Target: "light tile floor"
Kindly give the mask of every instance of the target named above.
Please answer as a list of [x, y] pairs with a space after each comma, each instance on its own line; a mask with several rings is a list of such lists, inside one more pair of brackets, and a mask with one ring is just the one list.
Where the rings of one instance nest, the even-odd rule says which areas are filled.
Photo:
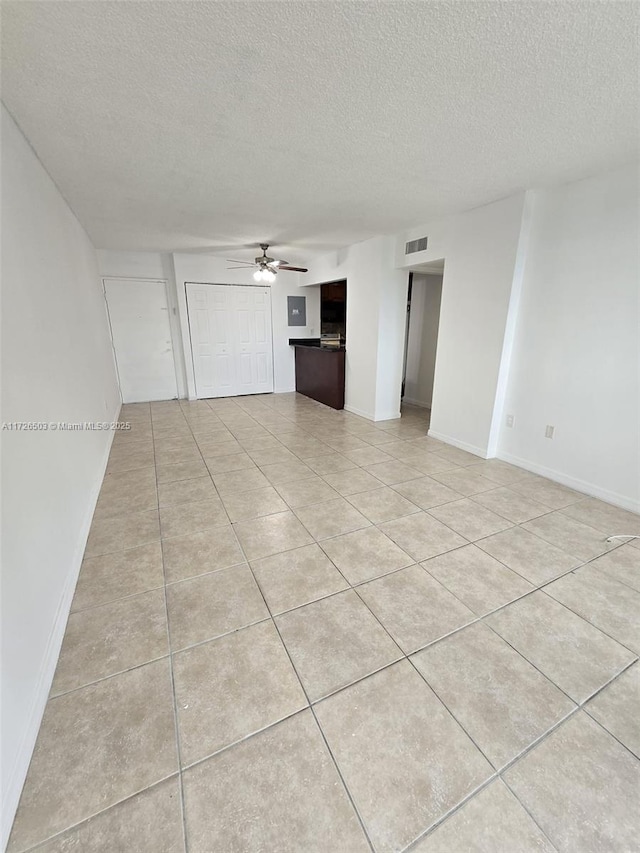
[[241, 853], [351, 853], [413, 850], [419, 853], [555, 851], [625, 853], [639, 849], [640, 716], [638, 712], [640, 564], [639, 541], [606, 544], [607, 535], [640, 533], [640, 518], [497, 460], [486, 461], [428, 437], [426, 412], [407, 408], [401, 420], [376, 425], [294, 394], [123, 406], [131, 431], [117, 433], [91, 531], [54, 682], [9, 845], [10, 853], [35, 849], [47, 853]]

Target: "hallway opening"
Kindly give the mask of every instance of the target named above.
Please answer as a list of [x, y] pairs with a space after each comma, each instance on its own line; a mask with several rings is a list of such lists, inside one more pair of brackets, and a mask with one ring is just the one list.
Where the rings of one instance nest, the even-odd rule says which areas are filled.
[[433, 403], [435, 371], [444, 267], [442, 260], [411, 271], [407, 307], [407, 325], [402, 390], [402, 400], [403, 406], [419, 407], [430, 414]]

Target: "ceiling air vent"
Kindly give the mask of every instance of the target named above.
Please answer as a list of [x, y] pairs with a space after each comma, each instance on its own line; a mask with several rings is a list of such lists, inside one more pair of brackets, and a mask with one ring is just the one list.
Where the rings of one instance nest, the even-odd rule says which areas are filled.
[[427, 249], [428, 238], [426, 236], [416, 239], [410, 241], [405, 244], [405, 255], [423, 251]]

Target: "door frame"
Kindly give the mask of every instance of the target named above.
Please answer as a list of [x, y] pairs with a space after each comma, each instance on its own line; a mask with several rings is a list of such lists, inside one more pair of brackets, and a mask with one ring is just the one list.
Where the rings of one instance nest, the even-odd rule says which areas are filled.
[[164, 285], [164, 292], [167, 305], [169, 326], [173, 357], [173, 366], [176, 385], [176, 399], [183, 398], [184, 380], [178, 368], [176, 353], [182, 353], [182, 342], [176, 327], [177, 313], [167, 279], [142, 277], [138, 276], [101, 276], [102, 290], [109, 329], [111, 345], [121, 398], [122, 394], [120, 376], [114, 342], [106, 291], [107, 282], [114, 281], [131, 281], [147, 283], [154, 283]]
[[[184, 300], [186, 324], [188, 332], [188, 342], [193, 382], [194, 397], [189, 396], [189, 399], [222, 399], [216, 398], [198, 397], [195, 375], [195, 364], [193, 358], [193, 345], [187, 288], [188, 285], [226, 287], [260, 287], [264, 288], [265, 284], [256, 284], [202, 281], [184, 280]], [[275, 393], [275, 368], [274, 345], [273, 310], [272, 288], [269, 286], [269, 321], [271, 332], [271, 358], [273, 391], [269, 393]], [[236, 395], [239, 396], [252, 396], [250, 395]]]

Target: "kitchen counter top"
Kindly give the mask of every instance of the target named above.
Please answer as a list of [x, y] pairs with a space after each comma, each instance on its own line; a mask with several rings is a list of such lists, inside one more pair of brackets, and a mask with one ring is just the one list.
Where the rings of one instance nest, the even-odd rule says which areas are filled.
[[289, 339], [289, 345], [294, 347], [319, 349], [324, 352], [345, 352], [347, 348], [343, 345], [338, 347], [323, 345], [319, 338], [305, 338], [301, 339]]

